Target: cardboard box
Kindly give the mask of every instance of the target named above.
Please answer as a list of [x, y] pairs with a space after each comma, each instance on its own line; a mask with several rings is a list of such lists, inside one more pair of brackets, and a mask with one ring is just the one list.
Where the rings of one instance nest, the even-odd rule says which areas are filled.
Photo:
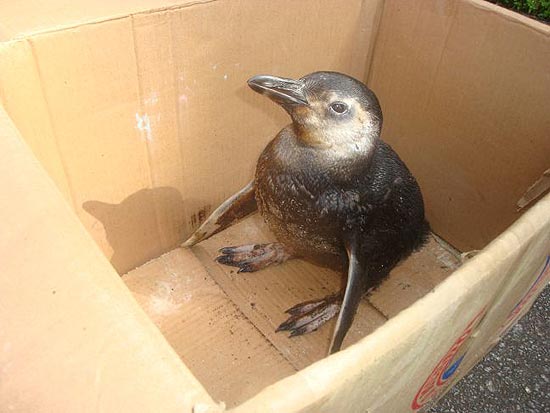
[[[129, 3], [48, 1], [14, 2], [0, 6], [0, 212], [4, 220], [0, 240], [0, 404], [6, 411], [257, 412], [422, 412], [465, 374], [529, 308], [550, 277], [550, 196], [540, 197], [547, 187], [550, 119], [546, 113], [550, 90], [550, 27], [484, 2], [473, 0], [407, 2], [375, 0], [276, 2], [230, 1], [142, 0]], [[287, 121], [283, 112], [247, 89], [245, 79], [260, 72], [295, 77], [320, 69], [341, 71], [366, 81], [380, 98], [385, 118], [383, 136], [409, 165], [424, 191], [428, 217], [436, 233], [461, 251], [481, 250], [464, 264], [434, 240], [393, 271], [389, 279], [363, 303], [342, 351], [324, 359], [332, 326], [293, 340], [273, 331], [290, 305], [337, 290], [339, 274], [297, 260], [250, 275], [237, 275], [212, 261], [217, 248], [232, 243], [258, 241], [272, 237], [256, 215], [188, 251], [176, 247], [217, 205], [250, 180], [259, 151]]]

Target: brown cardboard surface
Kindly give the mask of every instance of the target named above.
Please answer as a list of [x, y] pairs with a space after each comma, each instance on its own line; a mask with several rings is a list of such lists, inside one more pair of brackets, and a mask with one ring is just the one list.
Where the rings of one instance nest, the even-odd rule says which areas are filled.
[[[368, 66], [382, 1], [365, 2], [360, 0], [339, 3], [323, 0], [265, 2], [259, 14], [255, 2], [218, 0], [188, 7], [171, 8], [149, 13], [141, 13], [58, 31], [40, 33], [23, 40], [5, 43], [0, 50], [0, 99], [41, 161], [72, 203], [80, 219], [119, 272], [123, 273], [179, 244], [216, 205], [240, 188], [252, 175], [257, 156], [266, 144], [288, 120], [284, 111], [246, 88], [246, 80], [254, 74], [271, 73], [287, 76], [301, 76], [315, 70], [326, 69], [343, 71], [362, 78]], [[29, 73], [29, 81], [22, 86], [20, 73]], [[37, 110], [29, 111], [26, 101], [31, 101]], [[219, 180], [221, 185], [211, 185], [213, 179]]]
[[519, 217], [515, 203], [548, 166], [550, 118], [547, 114], [547, 103], [550, 96], [550, 27], [482, 1], [437, 1], [407, 2], [388, 0], [385, 5], [368, 82], [379, 96], [384, 114], [384, 136], [403, 157], [417, 177], [425, 195], [428, 215], [434, 231], [461, 250], [480, 249]]
[[436, 286], [444, 280], [455, 270], [460, 267], [460, 260], [442, 246], [431, 236], [429, 241], [421, 250], [414, 253], [406, 260], [396, 267], [391, 274], [369, 298], [369, 302], [387, 318], [393, 317], [433, 290]]
[[[268, 386], [325, 357], [334, 327], [334, 320], [313, 333], [289, 339], [286, 333], [275, 333], [277, 326], [286, 319], [285, 310], [300, 302], [322, 297], [337, 291], [341, 285], [343, 274], [297, 259], [253, 273], [237, 274], [234, 268], [221, 265], [214, 261], [219, 249], [224, 246], [269, 242], [275, 239], [257, 213], [191, 249], [176, 249], [124, 275], [123, 279], [138, 301], [182, 359], [215, 399], [224, 401], [228, 407], [234, 407]], [[384, 314], [392, 317], [430, 291], [458, 266], [457, 260], [432, 239], [425, 247], [398, 266], [383, 285], [367, 299], [363, 300], [353, 325], [344, 342], [344, 349], [361, 340], [386, 322]]]
[[122, 282], [76, 218], [50, 179], [24, 143], [4, 111], [0, 107], [0, 176], [2, 191], [0, 195], [0, 212], [4, 218], [0, 239], [0, 340], [2, 350], [0, 354], [0, 404], [5, 411], [57, 412], [68, 411], [94, 412], [99, 411], [114, 412], [127, 411], [156, 412], [160, 411], [191, 412], [195, 405], [214, 406], [209, 396], [177, 356], [134, 300]]
[[243, 314], [213, 280], [190, 250], [178, 248], [124, 275], [123, 280], [144, 309], [188, 367], [215, 400], [224, 401], [229, 408], [244, 401], [265, 387], [295, 372], [294, 368], [269, 342]]

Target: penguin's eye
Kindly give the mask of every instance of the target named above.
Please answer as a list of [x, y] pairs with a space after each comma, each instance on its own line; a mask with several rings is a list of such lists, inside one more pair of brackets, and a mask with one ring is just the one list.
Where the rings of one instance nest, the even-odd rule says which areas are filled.
[[330, 109], [334, 112], [338, 114], [342, 114], [346, 112], [348, 109], [348, 105], [342, 102], [334, 102], [330, 104]]

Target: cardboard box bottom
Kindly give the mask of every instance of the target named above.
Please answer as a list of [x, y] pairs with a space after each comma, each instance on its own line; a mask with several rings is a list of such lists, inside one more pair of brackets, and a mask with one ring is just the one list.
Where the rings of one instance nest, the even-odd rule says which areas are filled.
[[[236, 406], [268, 386], [325, 357], [334, 325], [333, 320], [312, 334], [291, 338], [283, 333], [275, 333], [275, 329], [286, 317], [285, 310], [300, 302], [322, 297], [338, 290], [341, 283], [341, 274], [300, 260], [293, 260], [279, 266], [269, 267], [257, 273], [238, 273], [232, 268], [214, 262], [218, 249], [224, 246], [274, 240], [259, 215], [255, 215], [190, 250], [178, 248], [124, 275], [123, 279], [145, 311], [155, 323], [178, 354], [215, 400], [224, 401], [228, 407]], [[431, 290], [458, 266], [458, 259], [432, 239], [425, 247], [397, 267], [386, 282], [369, 297], [363, 300], [351, 330], [346, 337], [344, 347], [348, 347], [371, 333], [382, 324]]]

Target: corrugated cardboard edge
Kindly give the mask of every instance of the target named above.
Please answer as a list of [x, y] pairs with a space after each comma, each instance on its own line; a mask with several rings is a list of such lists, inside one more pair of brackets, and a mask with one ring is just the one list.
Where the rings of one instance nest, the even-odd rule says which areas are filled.
[[[219, 0], [183, 0], [178, 4], [156, 7], [152, 5], [145, 4], [140, 7], [130, 8], [125, 12], [112, 13], [107, 10], [101, 14], [105, 16], [98, 16], [94, 18], [74, 18], [60, 24], [53, 24], [46, 28], [31, 30], [22, 30], [15, 35], [3, 41], [8, 41], [31, 37], [36, 35], [55, 32], [78, 27], [83, 25], [96, 24], [111, 20], [115, 20], [134, 15], [153, 13], [181, 9], [187, 7], [214, 2]], [[536, 21], [525, 16], [483, 0], [463, 0], [470, 3], [476, 7], [492, 13], [498, 14], [510, 20], [533, 28], [543, 33], [548, 33], [549, 27], [543, 23]], [[46, 7], [50, 10], [57, 5], [48, 3]]]
[[26, 411], [86, 411], [215, 412], [218, 408], [201, 385], [186, 367], [133, 298], [123, 283], [74, 215], [51, 180], [21, 138], [4, 111], [0, 106], [0, 140], [3, 228], [0, 234], [0, 317], [3, 321], [0, 330], [0, 370], [0, 405], [9, 410]]
[[192, 6], [215, 2], [221, 0], [182, 0], [181, 3], [162, 7], [153, 7], [145, 5], [144, 7], [133, 9], [126, 11], [112, 14], [108, 10], [104, 12], [104, 16], [93, 18], [76, 18], [66, 23], [57, 24], [53, 24], [49, 27], [40, 29], [23, 31], [20, 32], [10, 38], [4, 40], [6, 42], [24, 39], [43, 34], [47, 34], [76, 28], [85, 25], [99, 24], [104, 22], [117, 20], [132, 16], [143, 14], [157, 13], [161, 13], [166, 11], [177, 10]]
[[[314, 412], [331, 411], [326, 409], [335, 399], [348, 400], [348, 404], [337, 404], [341, 411], [384, 411], [378, 409], [382, 402], [369, 402], [368, 394], [372, 389], [353, 386], [354, 378], [370, 374], [383, 383], [385, 373], [392, 370], [392, 366], [386, 366], [376, 374], [377, 366], [383, 358], [394, 353], [403, 352], [402, 346], [411, 336], [426, 334], [433, 336], [438, 330], [437, 326], [426, 327], [437, 321], [437, 316], [445, 312], [454, 311], [469, 298], [468, 306], [472, 309], [472, 314], [484, 306], [483, 297], [476, 299], [472, 298], [484, 293], [480, 288], [481, 283], [492, 275], [502, 272], [522, 258], [521, 254], [535, 238], [549, 244], [548, 231], [550, 224], [550, 194], [541, 200], [506, 231], [492, 242], [481, 252], [435, 289], [433, 294], [429, 294], [390, 320], [369, 336], [347, 349], [316, 363], [292, 376], [285, 379], [269, 387], [245, 403], [231, 411], [236, 413], [247, 412]], [[470, 363], [469, 368], [473, 367], [484, 353], [477, 351], [477, 358]], [[489, 302], [495, 298], [493, 293], [488, 296]], [[466, 315], [464, 322], [465, 325], [471, 317]], [[490, 308], [485, 310], [486, 315], [491, 312]], [[462, 369], [461, 374], [465, 374], [468, 369]], [[408, 387], [415, 382], [408, 382]]]
[[503, 7], [494, 4], [484, 0], [461, 0], [471, 4], [475, 7], [501, 16], [510, 21], [527, 26], [532, 29], [536, 30], [546, 35], [550, 34], [550, 27], [546, 24]]

